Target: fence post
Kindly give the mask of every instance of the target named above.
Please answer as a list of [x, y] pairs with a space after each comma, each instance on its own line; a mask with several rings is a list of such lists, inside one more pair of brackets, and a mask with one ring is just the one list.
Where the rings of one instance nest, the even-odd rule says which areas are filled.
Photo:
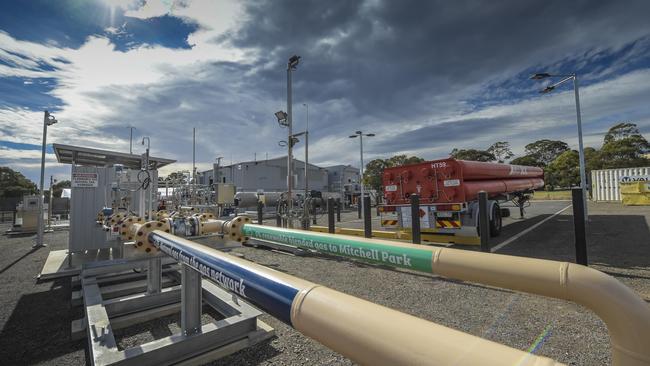
[[480, 246], [482, 252], [490, 252], [489, 235], [490, 237], [489, 223], [488, 200], [488, 196], [485, 191], [481, 191], [478, 193], [479, 205], [479, 224]]
[[573, 216], [574, 228], [575, 243], [576, 257], [576, 263], [587, 266], [588, 264], [587, 252], [585, 219], [584, 208], [584, 202], [582, 188], [572, 188], [572, 195]]
[[331, 235], [335, 233], [334, 212], [334, 200], [331, 196], [327, 201], [328, 224], [328, 231]]
[[420, 218], [419, 214], [420, 210], [419, 199], [419, 195], [415, 194], [410, 195], [411, 211], [411, 216], [412, 238], [412, 242], [415, 244], [421, 244], [421, 237]]
[[371, 238], [372, 236], [371, 210], [371, 205], [370, 196], [365, 196], [367, 197], [363, 197], [364, 215], [364, 236], [367, 238]]

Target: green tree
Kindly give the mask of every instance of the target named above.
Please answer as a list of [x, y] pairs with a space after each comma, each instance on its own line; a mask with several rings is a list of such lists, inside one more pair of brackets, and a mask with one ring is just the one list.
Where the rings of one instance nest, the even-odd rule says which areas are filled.
[[513, 157], [514, 155], [511, 150], [508, 142], [503, 141], [499, 141], [491, 145], [486, 151], [494, 156], [499, 163], [503, 163], [507, 160]]
[[537, 162], [536, 166], [544, 167], [548, 165], [560, 155], [569, 149], [568, 144], [562, 141], [556, 140], [542, 139], [526, 145], [525, 148], [525, 153]]
[[425, 160], [419, 157], [413, 156], [408, 157], [408, 156], [403, 154], [401, 155], [397, 155], [392, 157], [387, 160], [388, 167], [392, 167], [406, 165], [416, 164], [424, 161]]
[[52, 185], [53, 197], [54, 197], [58, 198], [62, 196], [63, 189], [66, 188], [71, 188], [71, 182], [68, 180], [63, 180]]
[[389, 167], [388, 163], [388, 159], [374, 159], [369, 162], [365, 167], [363, 180], [365, 185], [369, 187], [378, 191], [382, 190], [382, 175], [385, 168]]
[[469, 149], [459, 149], [455, 148], [450, 152], [450, 157], [461, 160], [479, 161], [484, 162], [488, 162], [497, 160], [494, 154], [485, 150]]
[[549, 164], [545, 169], [545, 185], [551, 190], [557, 187], [564, 188], [568, 188], [580, 185], [579, 153], [574, 150], [567, 150], [561, 154]]
[[539, 161], [534, 157], [529, 155], [525, 155], [514, 159], [510, 161], [510, 164], [516, 165], [531, 166], [537, 166], [541, 167]]
[[364, 171], [364, 176], [363, 180], [365, 185], [378, 191], [382, 191], [382, 175], [385, 168], [419, 163], [425, 161], [422, 158], [414, 156], [401, 155], [397, 155], [387, 159], [375, 159], [366, 164]]
[[[169, 175], [165, 177], [163, 182], [167, 182], [179, 184], [186, 184], [187, 182], [187, 176], [188, 172], [180, 171], [176, 171], [178, 172], [173, 172], [169, 174]], [[159, 181], [160, 183], [160, 178]]]
[[8, 167], [0, 167], [0, 198], [17, 197], [21, 197], [25, 195], [34, 194], [38, 192], [36, 184], [31, 181], [19, 172], [15, 171]]
[[585, 157], [585, 161], [586, 169], [585, 167], [587, 177], [590, 177], [590, 172], [593, 170], [603, 169], [603, 163], [600, 151], [592, 147], [585, 147], [584, 150]]
[[650, 150], [650, 145], [646, 139], [641, 135], [636, 125], [632, 123], [618, 123], [610, 128], [604, 138], [604, 143], [601, 149], [600, 155], [603, 168], [621, 168], [642, 166], [650, 164], [650, 160], [643, 156]]

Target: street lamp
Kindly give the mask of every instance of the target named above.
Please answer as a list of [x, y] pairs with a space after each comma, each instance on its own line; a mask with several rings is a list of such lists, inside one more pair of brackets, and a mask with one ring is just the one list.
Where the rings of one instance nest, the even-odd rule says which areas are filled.
[[38, 209], [39, 213], [37, 223], [37, 238], [36, 242], [33, 246], [33, 248], [37, 248], [47, 246], [43, 243], [44, 219], [43, 221], [44, 211], [43, 203], [44, 197], [44, 184], [45, 162], [46, 145], [47, 127], [53, 125], [59, 121], [45, 109], [44, 114], [42, 148], [41, 170], [40, 175], [40, 188], [38, 204]]
[[542, 80], [548, 78], [563, 78], [560, 81], [546, 87], [539, 92], [542, 93], [549, 93], [556, 89], [557, 87], [566, 82], [572, 80], [573, 82], [575, 98], [577, 123], [578, 134], [579, 150], [580, 177], [583, 194], [584, 216], [586, 222], [588, 219], [587, 193], [586, 178], [586, 173], [583, 140], [580, 103], [579, 98], [579, 85], [577, 75], [576, 73], [570, 74], [560, 74], [536, 73], [531, 76], [530, 79], [535, 80]]
[[[292, 128], [292, 71], [296, 69], [301, 57], [296, 55], [294, 55], [289, 58], [287, 66], [287, 117], [288, 137], [288, 141], [291, 142], [293, 137]], [[289, 228], [293, 228], [293, 221], [291, 216], [293, 208], [292, 190], [293, 186], [293, 162], [292, 153], [293, 143], [288, 143], [287, 170], [288, 206], [288, 219], [287, 221]]]
[[364, 170], [363, 153], [363, 136], [369, 137], [373, 137], [376, 135], [373, 133], [363, 134], [363, 131], [356, 131], [354, 135], [350, 135], [349, 138], [355, 138], [359, 137], [360, 145], [360, 189], [361, 213], [365, 212], [364, 209], [364, 199], [365, 195], [364, 191], [363, 174]]
[[307, 197], [308, 191], [308, 148], [309, 126], [309, 106], [307, 103], [303, 103], [303, 105], [306, 109], [306, 126], [304, 134], [305, 134], [305, 168], [304, 177], [305, 183], [304, 181], [305, 191], [305, 198]]
[[132, 154], [132, 148], [133, 134], [133, 130], [137, 128], [131, 126], [127, 128], [131, 129], [130, 130], [130, 154]]
[[282, 127], [287, 127], [288, 125], [288, 121], [287, 123], [288, 116], [286, 112], [282, 111], [277, 111], [279, 112], [275, 112], [275, 115], [278, 120], [279, 125]]

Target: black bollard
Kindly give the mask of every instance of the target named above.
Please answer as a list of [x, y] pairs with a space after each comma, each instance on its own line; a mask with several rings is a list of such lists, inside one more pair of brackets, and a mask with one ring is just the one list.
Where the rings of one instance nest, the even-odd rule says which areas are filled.
[[587, 266], [588, 264], [586, 237], [586, 231], [584, 211], [584, 204], [582, 188], [572, 188], [572, 195], [573, 216], [576, 258], [576, 263]]
[[372, 236], [371, 210], [370, 198], [371, 197], [367, 196], [363, 198], [364, 214], [364, 236], [367, 238], [371, 238]]
[[327, 201], [328, 222], [328, 231], [331, 235], [335, 233], [334, 210], [334, 199], [330, 197]]
[[420, 218], [420, 214], [419, 195], [415, 194], [410, 195], [411, 211], [411, 216], [412, 238], [412, 242], [415, 244], [421, 244], [421, 237]]
[[258, 200], [257, 211], [258, 223], [259, 225], [263, 225], [263, 209], [264, 205], [263, 202], [259, 201]]
[[490, 236], [489, 222], [488, 201], [488, 197], [486, 191], [481, 191], [478, 193], [479, 205], [479, 224], [480, 246], [482, 252], [490, 252], [489, 236]]

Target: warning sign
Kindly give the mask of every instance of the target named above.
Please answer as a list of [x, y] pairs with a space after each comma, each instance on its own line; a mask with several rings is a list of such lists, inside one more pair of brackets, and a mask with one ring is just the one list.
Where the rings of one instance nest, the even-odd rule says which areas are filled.
[[[411, 227], [411, 206], [404, 206], [400, 207], [401, 225], [403, 227]], [[420, 224], [420, 228], [430, 228], [429, 215], [425, 208], [419, 208]]]
[[98, 186], [98, 173], [73, 172], [72, 175], [72, 179], [71, 184], [72, 188], [89, 188]]

